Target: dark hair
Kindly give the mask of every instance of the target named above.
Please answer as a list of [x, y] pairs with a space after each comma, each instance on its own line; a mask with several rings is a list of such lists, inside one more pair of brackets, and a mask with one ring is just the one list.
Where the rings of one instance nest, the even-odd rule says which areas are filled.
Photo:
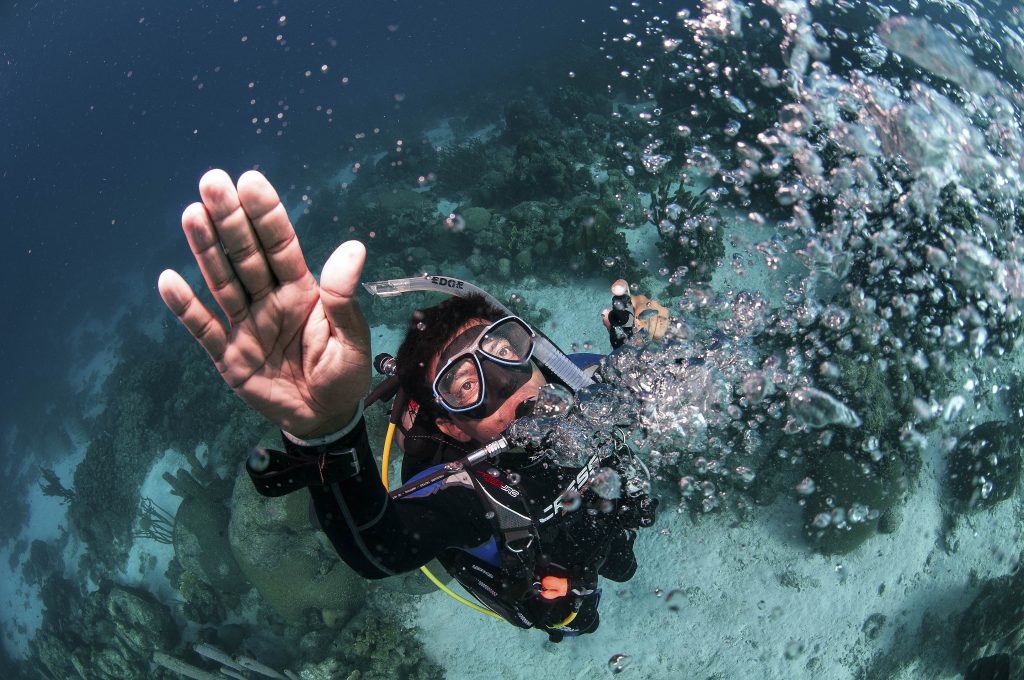
[[505, 316], [505, 312], [490, 305], [482, 295], [472, 295], [465, 297], [452, 297], [437, 305], [416, 311], [408, 326], [405, 337], [397, 352], [396, 359], [400, 384], [405, 393], [419, 404], [425, 415], [433, 419], [441, 414], [439, 407], [435, 404], [431, 388], [432, 377], [429, 373], [431, 361], [443, 350], [461, 328], [474, 319], [495, 321]]

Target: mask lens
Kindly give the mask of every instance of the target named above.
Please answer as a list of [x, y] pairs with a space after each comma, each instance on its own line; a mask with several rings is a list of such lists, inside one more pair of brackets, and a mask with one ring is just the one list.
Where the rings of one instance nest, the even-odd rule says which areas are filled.
[[449, 407], [453, 409], [466, 409], [472, 407], [481, 401], [482, 389], [482, 380], [477, 363], [471, 358], [467, 356], [453, 363], [443, 370], [436, 382], [436, 389], [438, 397]]
[[479, 340], [480, 351], [498, 362], [512, 364], [521, 364], [528, 360], [532, 352], [533, 342], [530, 331], [520, 322], [514, 319], [508, 319], [495, 326]]

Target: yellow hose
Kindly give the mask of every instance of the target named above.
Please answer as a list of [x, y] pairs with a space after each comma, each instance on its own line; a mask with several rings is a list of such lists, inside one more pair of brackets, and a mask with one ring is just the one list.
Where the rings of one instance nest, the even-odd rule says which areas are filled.
[[[458, 601], [480, 612], [496, 618], [501, 619], [499, 615], [464, 598], [454, 592], [438, 579], [428, 570], [426, 566], [421, 566], [420, 570], [439, 589]], [[382, 466], [381, 478], [386, 490], [389, 490], [388, 470], [390, 457], [390, 452], [396, 428], [396, 423], [390, 423], [385, 439], [382, 460]]]
[[386, 490], [390, 490], [389, 485], [389, 466], [390, 452], [396, 428], [396, 423], [390, 423], [386, 434], [382, 459], [381, 477]]

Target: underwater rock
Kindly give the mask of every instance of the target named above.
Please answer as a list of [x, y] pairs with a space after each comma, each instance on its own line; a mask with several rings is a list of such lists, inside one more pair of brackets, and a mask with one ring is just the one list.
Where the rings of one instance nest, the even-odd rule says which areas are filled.
[[1024, 452], [1024, 432], [1019, 423], [1011, 422], [990, 421], [977, 426], [960, 439], [949, 460], [948, 477], [951, 491], [960, 505], [969, 510], [989, 508], [1011, 497], [1015, 491], [1021, 474], [1021, 457]]
[[1016, 672], [1002, 677], [1017, 678], [1024, 677], [1024, 568], [1018, 567], [1015, 573], [987, 580], [982, 585], [978, 594], [964, 613], [957, 628], [957, 636], [960, 647], [960, 659], [963, 668], [967, 668], [976, 660], [997, 655], [1008, 655], [1010, 667]]
[[229, 537], [232, 550], [242, 571], [256, 587], [266, 602], [286, 621], [301, 624], [306, 620], [306, 610], [315, 610], [318, 618], [320, 610], [329, 609], [344, 613], [348, 618], [362, 607], [366, 591], [366, 582], [340, 559], [331, 548], [322, 544], [310, 521], [310, 500], [307, 493], [295, 493], [277, 498], [266, 498], [257, 493], [244, 469], [240, 468], [232, 495]]
[[850, 445], [850, 439], [843, 437], [844, 446], [813, 446], [806, 457], [809, 463], [808, 474], [817, 488], [806, 497], [803, 511], [805, 536], [822, 554], [843, 554], [854, 550], [879, 530], [880, 519], [891, 511], [900, 500], [904, 473], [902, 462], [897, 456], [883, 456], [876, 460]]
[[240, 570], [232, 553], [228, 539], [229, 511], [220, 502], [200, 496], [191, 496], [182, 501], [176, 514], [173, 543], [176, 557], [184, 569], [195, 574], [204, 582], [220, 592], [239, 593], [247, 591], [250, 586]]
[[35, 662], [42, 666], [51, 675], [58, 678], [71, 677], [74, 671], [71, 661], [73, 647], [61, 637], [53, 634], [46, 630], [40, 630], [31, 642], [31, 647]]
[[107, 595], [106, 608], [114, 625], [116, 637], [129, 649], [148, 658], [153, 651], [171, 647], [176, 642], [177, 630], [168, 608], [154, 599], [149, 593], [124, 587], [114, 586]]

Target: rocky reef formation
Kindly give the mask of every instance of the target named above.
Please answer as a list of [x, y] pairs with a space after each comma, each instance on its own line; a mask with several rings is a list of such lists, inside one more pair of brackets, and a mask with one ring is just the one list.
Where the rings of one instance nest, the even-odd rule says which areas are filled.
[[972, 677], [1011, 678], [1024, 677], [1024, 569], [1018, 567], [1015, 573], [989, 580], [983, 583], [978, 594], [961, 618], [957, 630], [961, 665], [964, 670], [971, 669], [978, 674]]
[[276, 613], [285, 621], [296, 624], [306, 621], [311, 615], [315, 618], [348, 620], [362, 607], [366, 594], [367, 586], [365, 581], [341, 561], [322, 535], [312, 531], [310, 501], [307, 494], [297, 493], [277, 498], [259, 496], [244, 470], [236, 479], [231, 502], [231, 516], [228, 534], [231, 549], [242, 571]]

